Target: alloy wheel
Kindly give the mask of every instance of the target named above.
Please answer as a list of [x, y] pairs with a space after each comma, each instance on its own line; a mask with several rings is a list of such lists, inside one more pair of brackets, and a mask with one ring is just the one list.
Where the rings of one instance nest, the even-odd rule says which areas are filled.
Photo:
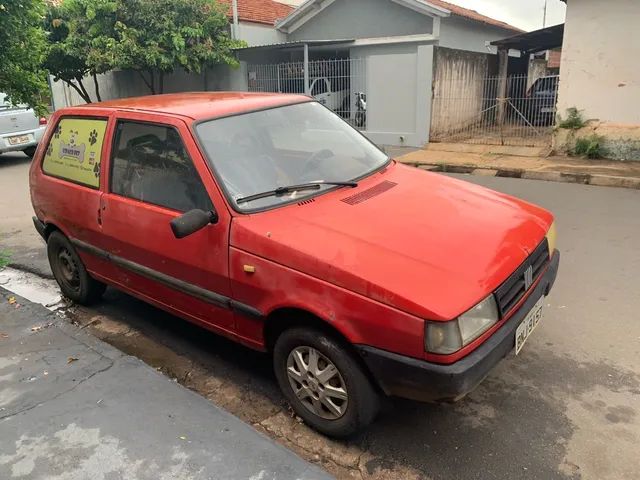
[[306, 409], [324, 419], [333, 420], [340, 418], [345, 414], [348, 404], [348, 394], [344, 379], [333, 362], [315, 348], [307, 346], [299, 346], [290, 352], [287, 359], [287, 374], [290, 385], [299, 401], [304, 405]]

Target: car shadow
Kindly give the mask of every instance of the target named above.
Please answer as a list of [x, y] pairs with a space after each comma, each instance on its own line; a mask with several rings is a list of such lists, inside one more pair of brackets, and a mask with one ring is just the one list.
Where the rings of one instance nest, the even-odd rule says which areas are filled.
[[32, 159], [23, 153], [21, 152], [9, 152], [5, 153], [0, 153], [0, 169], [23, 164], [30, 163]]

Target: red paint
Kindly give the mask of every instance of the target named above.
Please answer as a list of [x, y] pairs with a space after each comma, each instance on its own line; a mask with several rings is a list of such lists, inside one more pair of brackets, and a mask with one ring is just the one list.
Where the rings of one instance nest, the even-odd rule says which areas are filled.
[[[61, 110], [54, 114], [49, 125], [56, 125], [62, 115], [109, 118], [103, 153], [100, 191], [45, 176], [40, 168], [45, 147], [39, 148], [30, 173], [32, 200], [37, 217], [60, 228], [66, 235], [185, 282], [236, 300], [268, 315], [281, 308], [298, 308], [318, 316], [342, 333], [349, 341], [440, 363], [455, 362], [484, 342], [506, 319], [459, 352], [444, 356], [424, 353], [424, 320], [445, 321], [455, 318], [491, 293], [519, 266], [544, 237], [553, 220], [551, 213], [529, 203], [468, 183], [394, 163], [362, 180], [356, 189], [337, 189], [308, 201], [250, 215], [239, 214], [229, 207], [191, 134], [196, 121], [309, 100], [302, 96], [236, 93], [197, 93], [164, 95], [112, 101]], [[177, 129], [218, 213], [219, 222], [181, 240], [173, 238], [168, 222], [179, 213], [112, 194], [108, 187], [111, 146], [117, 119], [126, 119], [170, 125]], [[264, 348], [263, 319], [250, 318], [200, 300], [83, 252], [82, 259], [94, 276], [184, 318], [228, 336], [256, 349]], [[341, 201], [377, 186], [383, 181], [396, 184], [359, 203]], [[255, 273], [244, 272], [244, 265], [255, 266]], [[46, 145], [53, 129], [49, 128], [42, 144]]]

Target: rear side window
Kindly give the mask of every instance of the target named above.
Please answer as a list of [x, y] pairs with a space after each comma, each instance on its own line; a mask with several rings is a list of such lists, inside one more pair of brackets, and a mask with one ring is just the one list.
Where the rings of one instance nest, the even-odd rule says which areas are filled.
[[313, 87], [312, 96], [314, 96], [326, 93], [328, 91], [326, 83], [324, 79], [318, 79], [315, 83]]
[[546, 94], [550, 95], [555, 93], [557, 91], [558, 83], [558, 77], [546, 77], [537, 80], [534, 89], [535, 93], [542, 94]]
[[126, 197], [183, 212], [195, 209], [212, 210], [212, 205], [204, 186], [188, 154], [178, 131], [172, 127], [133, 122], [119, 122], [117, 129], [113, 155], [111, 178], [111, 192]]
[[97, 189], [100, 185], [100, 170], [102, 150], [107, 124], [107, 120], [87, 118], [62, 118], [58, 123], [47, 147], [42, 166], [44, 173], [56, 177]]

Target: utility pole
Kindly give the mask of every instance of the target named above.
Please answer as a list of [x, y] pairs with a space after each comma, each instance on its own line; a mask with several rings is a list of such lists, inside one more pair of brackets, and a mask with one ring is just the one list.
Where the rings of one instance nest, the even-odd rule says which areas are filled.
[[546, 28], [547, 7], [548, 1], [548, 0], [543, 0], [545, 1], [544, 5], [543, 22], [543, 28]]
[[232, 31], [232, 38], [234, 39], [238, 39], [239, 34], [238, 33], [238, 24], [239, 26], [238, 17], [238, 4], [237, 0], [232, 0], [232, 14], [233, 18]]

